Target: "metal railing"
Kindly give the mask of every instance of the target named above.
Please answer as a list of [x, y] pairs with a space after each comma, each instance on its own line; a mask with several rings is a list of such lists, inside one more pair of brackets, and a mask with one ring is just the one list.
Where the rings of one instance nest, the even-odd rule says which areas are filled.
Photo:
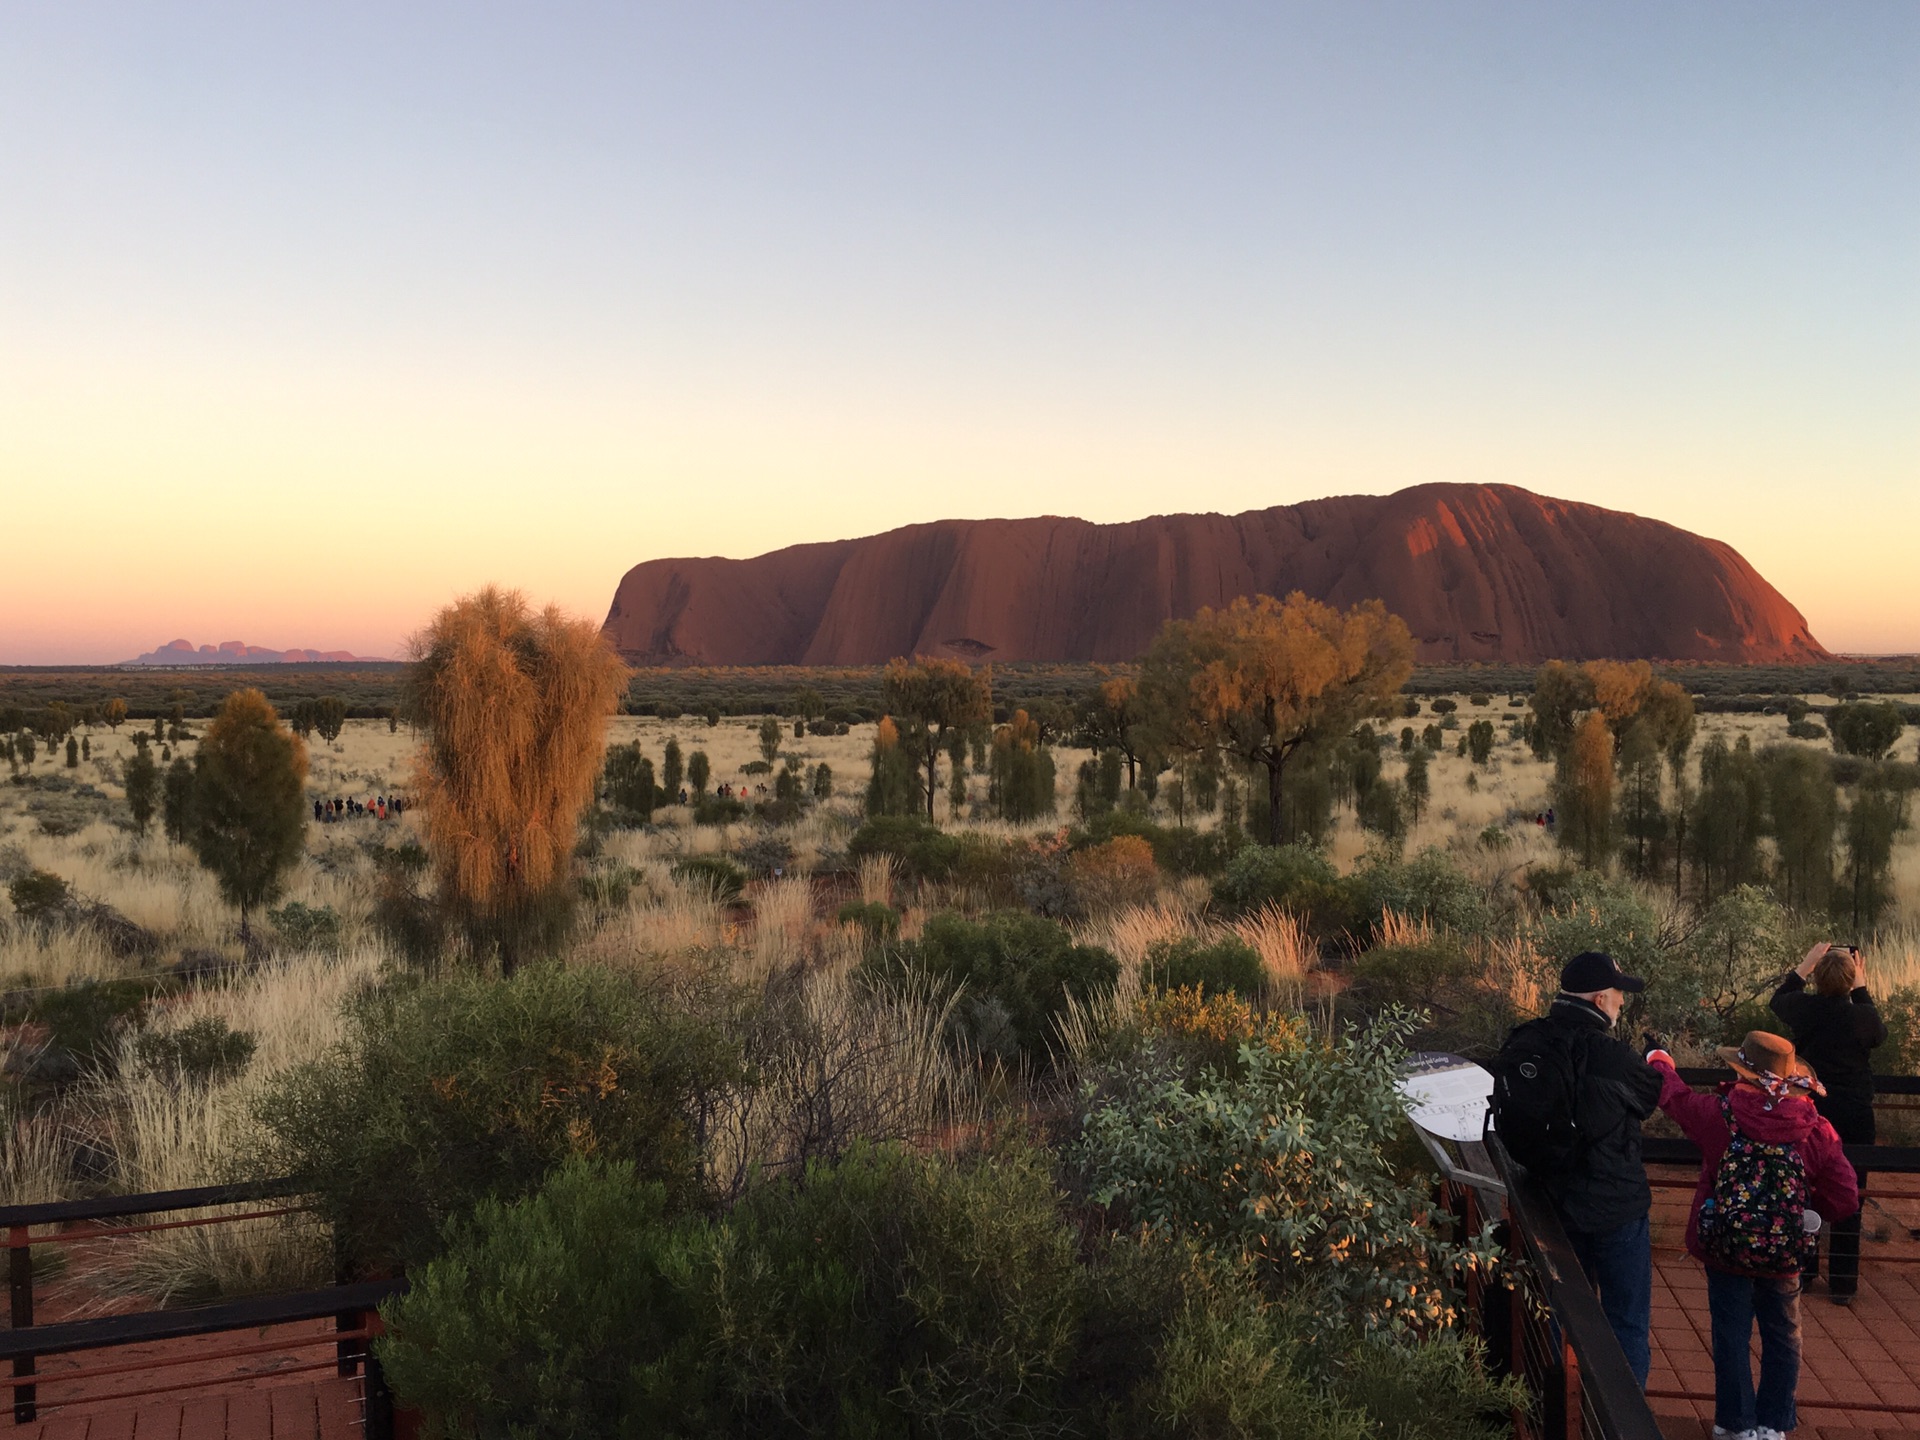
[[[263, 1220], [307, 1211], [306, 1205], [290, 1204], [181, 1219], [152, 1219], [185, 1211], [299, 1198], [304, 1188], [291, 1178], [142, 1194], [0, 1207], [0, 1227], [7, 1235], [10, 1328], [0, 1332], [0, 1360], [10, 1361], [11, 1376], [0, 1381], [11, 1389], [14, 1423], [22, 1426], [63, 1405], [43, 1398], [41, 1387], [162, 1372], [174, 1366], [327, 1347], [332, 1356], [276, 1367], [275, 1375], [331, 1370], [342, 1377], [360, 1376], [363, 1431], [375, 1440], [389, 1440], [393, 1433], [393, 1403], [370, 1342], [380, 1331], [378, 1304], [405, 1288], [401, 1280], [343, 1284], [308, 1291], [244, 1298], [209, 1305], [36, 1324], [33, 1251], [36, 1247], [80, 1244], [165, 1230]], [[44, 1357], [330, 1319], [334, 1329], [262, 1340], [216, 1351], [152, 1355], [42, 1374], [38, 1363]], [[69, 1401], [94, 1406], [238, 1382], [248, 1377], [236, 1376], [145, 1384]]]
[[[1546, 1194], [1508, 1155], [1494, 1135], [1486, 1143], [1505, 1194], [1504, 1246], [1508, 1254], [1507, 1287], [1485, 1287], [1470, 1296], [1495, 1370], [1522, 1379], [1532, 1398], [1530, 1408], [1512, 1417], [1519, 1440], [1661, 1440], [1661, 1430]], [[1458, 1218], [1473, 1228], [1479, 1201], [1475, 1188], [1451, 1181]]]

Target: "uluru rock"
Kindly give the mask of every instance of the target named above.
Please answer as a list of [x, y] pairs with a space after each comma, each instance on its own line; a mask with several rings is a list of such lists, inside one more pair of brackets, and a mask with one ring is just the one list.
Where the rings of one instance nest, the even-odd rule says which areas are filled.
[[1177, 514], [1112, 525], [1061, 517], [932, 522], [858, 539], [794, 546], [750, 559], [659, 559], [633, 567], [618, 586], [604, 629], [630, 662], [648, 665], [860, 665], [918, 653], [997, 661], [1119, 661], [1139, 657], [1163, 623], [1246, 594], [1302, 592], [1340, 606], [1377, 597], [1409, 623], [1421, 662], [1618, 658], [1752, 662], [1816, 661], [1828, 657], [1799, 612], [1730, 546], [1655, 520], [1500, 485], [1428, 484], [1381, 496], [1342, 496], [1232, 515]]

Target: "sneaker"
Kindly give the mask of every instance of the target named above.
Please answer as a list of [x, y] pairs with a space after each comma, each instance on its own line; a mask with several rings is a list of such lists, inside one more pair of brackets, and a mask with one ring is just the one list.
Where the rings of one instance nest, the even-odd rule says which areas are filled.
[[1855, 1296], [1851, 1293], [1836, 1293], [1829, 1296], [1831, 1303], [1837, 1306], [1847, 1307], [1852, 1304]]
[[[1712, 1431], [1712, 1440], [1758, 1440], [1762, 1432], [1755, 1429], [1730, 1430], [1716, 1424]], [[1772, 1432], [1777, 1436], [1780, 1432]]]
[[1761, 1426], [1756, 1428], [1750, 1433], [1754, 1440], [1786, 1440], [1785, 1432], [1774, 1428]]

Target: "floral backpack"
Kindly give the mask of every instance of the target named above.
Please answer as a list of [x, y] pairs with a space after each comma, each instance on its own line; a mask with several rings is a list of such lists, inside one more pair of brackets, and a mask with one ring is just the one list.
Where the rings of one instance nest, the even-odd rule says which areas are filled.
[[1703, 1253], [1720, 1268], [1750, 1276], [1783, 1276], [1798, 1273], [1817, 1250], [1818, 1235], [1802, 1226], [1808, 1195], [1804, 1160], [1795, 1145], [1764, 1143], [1742, 1132], [1734, 1122], [1730, 1098], [1722, 1095], [1719, 1105], [1730, 1135], [1709, 1195], [1702, 1201], [1696, 1230]]

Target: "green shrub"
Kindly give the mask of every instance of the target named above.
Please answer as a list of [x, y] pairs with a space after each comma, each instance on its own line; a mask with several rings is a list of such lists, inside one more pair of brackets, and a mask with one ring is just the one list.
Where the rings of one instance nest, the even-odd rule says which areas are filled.
[[1442, 931], [1428, 941], [1376, 945], [1354, 960], [1353, 980], [1369, 1002], [1430, 1009], [1440, 1002], [1443, 992], [1476, 974], [1476, 965], [1459, 938]]
[[389, 1332], [376, 1344], [395, 1391], [449, 1436], [633, 1435], [670, 1433], [669, 1424], [697, 1406], [699, 1394], [675, 1395], [677, 1385], [700, 1386], [704, 1369], [686, 1286], [674, 1283], [688, 1237], [669, 1223], [665, 1188], [637, 1180], [632, 1165], [573, 1156], [529, 1196], [511, 1201], [483, 1199], [470, 1217], [452, 1222], [445, 1252], [415, 1273], [409, 1293], [383, 1308]]
[[33, 869], [11, 880], [8, 889], [9, 899], [17, 915], [28, 923], [47, 923], [61, 918], [75, 904], [71, 884], [56, 873], [39, 869]]
[[285, 945], [292, 950], [335, 953], [340, 947], [342, 924], [340, 915], [329, 906], [311, 907], [296, 900], [268, 912], [268, 919]]
[[941, 832], [920, 815], [876, 815], [865, 821], [848, 841], [848, 854], [855, 859], [877, 854], [889, 854], [896, 858], [903, 873], [912, 878], [934, 880], [947, 879], [962, 858], [963, 848], [959, 839]]
[[1215, 902], [1230, 912], [1245, 913], [1272, 903], [1299, 916], [1317, 936], [1326, 936], [1350, 928], [1357, 919], [1357, 893], [1353, 885], [1339, 876], [1328, 857], [1318, 848], [1300, 845], [1279, 846], [1247, 845], [1235, 853], [1212, 888]]
[[397, 1392], [452, 1435], [742, 1436], [1054, 1434], [1078, 1333], [1075, 1243], [1042, 1155], [1022, 1149], [963, 1164], [891, 1147], [859, 1148], [834, 1165], [813, 1165], [799, 1182], [759, 1186], [723, 1221], [671, 1223], [671, 1205], [625, 1167], [574, 1161], [517, 1204], [483, 1203], [407, 1297], [389, 1306], [393, 1330], [382, 1346]]
[[1894, 990], [1880, 999], [1878, 1006], [1888, 1030], [1887, 1041], [1873, 1052], [1873, 1065], [1876, 1073], [1906, 1075], [1920, 1074], [1920, 987], [1909, 986]]
[[869, 941], [880, 941], [893, 938], [899, 932], [900, 916], [889, 906], [880, 902], [861, 903], [856, 901], [843, 904], [836, 913], [837, 923], [857, 925], [865, 932]]
[[1106, 842], [1121, 835], [1136, 835], [1149, 841], [1157, 866], [1175, 875], [1218, 876], [1237, 853], [1249, 843], [1243, 834], [1215, 830], [1202, 831], [1158, 825], [1136, 814], [1121, 810], [1095, 819], [1070, 837], [1075, 850]]
[[1083, 1003], [1109, 990], [1119, 974], [1116, 959], [1104, 949], [1076, 944], [1063, 926], [1031, 914], [1006, 910], [976, 922], [948, 912], [930, 917], [919, 940], [902, 944], [864, 963], [875, 976], [930, 980], [940, 991], [958, 996], [952, 1015], [953, 1038], [981, 1055], [1008, 1061], [1045, 1062], [1057, 1037], [1056, 1024], [1070, 1002]]
[[734, 1071], [734, 1054], [718, 1034], [616, 972], [533, 965], [503, 980], [475, 976], [384, 987], [359, 996], [348, 1009], [348, 1037], [332, 1055], [276, 1077], [260, 1106], [269, 1141], [261, 1165], [310, 1178], [321, 1215], [332, 1223], [347, 1253], [369, 1268], [414, 1262], [434, 1253], [446, 1223], [487, 1196], [509, 1199], [529, 1194], [570, 1154], [632, 1161], [639, 1179], [663, 1183], [670, 1204], [683, 1207], [697, 1198], [699, 1156], [689, 1121], [700, 1099]]
[[1466, 1255], [1437, 1238], [1428, 1192], [1399, 1175], [1391, 1156], [1405, 1123], [1396, 1084], [1409, 1020], [1389, 1013], [1365, 1028], [1285, 1046], [1247, 1047], [1237, 1074], [1119, 1076], [1096, 1091], [1073, 1155], [1085, 1169], [1092, 1198], [1161, 1234], [1189, 1238], [1227, 1254], [1245, 1256], [1273, 1294], [1287, 1296], [1323, 1328], [1414, 1330], [1451, 1321], [1454, 1310], [1443, 1278]]
[[1248, 1000], [1259, 999], [1265, 992], [1267, 975], [1258, 952], [1236, 936], [1229, 935], [1206, 941], [1191, 935], [1156, 942], [1147, 951], [1143, 978], [1165, 990], [1196, 986], [1209, 994], [1233, 992]]
[[32, 1002], [31, 1019], [48, 1027], [50, 1047], [67, 1052], [79, 1066], [112, 1063], [123, 1030], [137, 1021], [151, 994], [147, 986], [132, 980], [80, 981], [39, 993]]
[[445, 1253], [416, 1274], [409, 1294], [387, 1306], [379, 1351], [399, 1397], [425, 1412], [429, 1434], [523, 1440], [554, 1435], [629, 1437], [967, 1436], [1266, 1437], [1308, 1440], [1490, 1440], [1519, 1399], [1514, 1387], [1488, 1383], [1473, 1345], [1445, 1332], [1408, 1339], [1319, 1325], [1300, 1307], [1263, 1298], [1248, 1266], [1182, 1242], [1150, 1236], [1078, 1236], [1068, 1222], [1045, 1152], [1011, 1145], [961, 1161], [890, 1147], [863, 1148], [796, 1181], [762, 1185], [722, 1219], [674, 1219], [658, 1188], [639, 1182], [629, 1167], [576, 1158], [517, 1203], [486, 1202], [450, 1231]]
[[1485, 933], [1492, 921], [1486, 899], [1477, 883], [1457, 867], [1445, 851], [1429, 847], [1407, 861], [1376, 856], [1353, 877], [1363, 896], [1367, 919], [1376, 923], [1389, 911], [1414, 919], [1424, 918], [1434, 926], [1467, 936]]
[[835, 1166], [812, 1165], [801, 1184], [760, 1187], [711, 1236], [713, 1281], [704, 1308], [712, 1329], [714, 1368], [734, 1419], [730, 1433], [744, 1435], [1021, 1434], [1058, 1419], [1059, 1391], [1076, 1337], [1075, 1237], [1063, 1218], [1047, 1154], [1020, 1147], [960, 1164], [894, 1147], [857, 1148]]
[[737, 900], [744, 888], [746, 877], [739, 867], [725, 856], [702, 854], [687, 857], [675, 862], [670, 871], [673, 878], [680, 881], [700, 883], [709, 886], [720, 901]]
[[696, 797], [693, 808], [693, 816], [695, 824], [713, 826], [731, 824], [745, 819], [751, 810], [746, 801], [733, 797], [709, 793]]
[[258, 1042], [250, 1032], [232, 1030], [222, 1017], [203, 1016], [180, 1028], [167, 1031], [143, 1030], [135, 1039], [135, 1053], [144, 1066], [186, 1081], [209, 1082], [226, 1078], [243, 1071], [252, 1060]]
[[621, 862], [604, 860], [593, 864], [578, 878], [577, 885], [581, 899], [598, 910], [615, 911], [625, 908], [629, 902], [634, 888], [641, 878], [639, 872]]

